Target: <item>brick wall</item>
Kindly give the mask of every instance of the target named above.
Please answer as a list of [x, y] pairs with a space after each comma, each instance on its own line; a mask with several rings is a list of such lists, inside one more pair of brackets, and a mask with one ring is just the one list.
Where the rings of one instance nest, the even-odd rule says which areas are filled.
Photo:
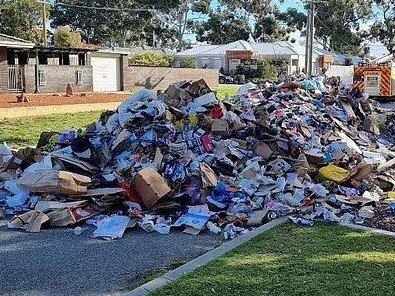
[[211, 88], [216, 88], [218, 85], [219, 71], [211, 69], [199, 69], [177, 68], [146, 67], [129, 66], [127, 67], [123, 67], [124, 73], [123, 77], [125, 90], [130, 90], [136, 87], [145, 87], [156, 90], [159, 89], [164, 90], [172, 83], [184, 80], [195, 80], [204, 79]]
[[[68, 83], [70, 83], [72, 87], [74, 92], [89, 92], [93, 91], [92, 66], [72, 66], [64, 65], [66, 66], [50, 65], [40, 65], [38, 69], [43, 70], [46, 76], [46, 81], [45, 85], [39, 86], [40, 92], [47, 93], [65, 92]], [[25, 65], [25, 77], [26, 89], [29, 94], [35, 91], [35, 65]], [[76, 70], [82, 70], [82, 85], [76, 85]]]
[[0, 93], [4, 92], [8, 92], [8, 74], [7, 55], [7, 49], [4, 47], [0, 47]]

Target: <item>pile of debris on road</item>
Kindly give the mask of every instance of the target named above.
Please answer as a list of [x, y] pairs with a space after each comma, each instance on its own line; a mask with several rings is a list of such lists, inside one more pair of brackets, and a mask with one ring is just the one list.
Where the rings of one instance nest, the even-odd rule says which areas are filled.
[[[27, 148], [14, 151], [3, 144], [0, 148], [1, 185], [0, 206], [4, 215], [13, 216], [8, 223], [9, 228], [23, 229], [29, 232], [39, 232], [42, 226], [69, 227], [81, 226], [85, 223], [96, 226], [92, 236], [109, 239], [122, 238], [125, 229], [136, 227], [165, 234], [174, 228], [195, 235], [207, 228], [214, 233], [222, 233], [227, 240], [280, 216], [289, 215], [293, 223], [312, 225], [316, 219], [334, 222], [363, 223], [374, 216], [376, 207], [384, 202], [395, 203], [394, 181], [395, 153], [391, 150], [395, 145], [395, 115], [391, 112], [374, 106], [366, 96], [353, 97], [345, 91], [336, 95], [319, 80], [306, 80], [301, 83], [290, 82], [260, 87], [249, 83], [241, 87], [237, 96], [221, 103], [203, 80], [192, 82], [184, 81], [173, 84], [162, 94], [156, 95], [148, 90], [143, 90], [122, 103], [116, 111], [103, 113], [100, 119], [83, 132], [69, 131], [63, 133], [43, 132], [36, 148]], [[79, 235], [81, 228], [77, 227], [75, 233]]]

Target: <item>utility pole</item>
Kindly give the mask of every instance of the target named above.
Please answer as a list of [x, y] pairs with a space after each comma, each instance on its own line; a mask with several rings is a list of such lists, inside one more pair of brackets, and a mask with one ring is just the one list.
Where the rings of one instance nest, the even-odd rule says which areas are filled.
[[309, 55], [310, 59], [309, 60], [308, 76], [310, 79], [312, 75], [313, 65], [313, 52], [314, 36], [315, 10], [315, 4], [312, 0], [310, 3], [310, 36], [309, 51]]
[[43, 46], [46, 47], [47, 45], [47, 38], [46, 21], [46, 5], [44, 1], [42, 4], [43, 26]]
[[47, 38], [46, 21], [46, 4], [50, 4], [51, 3], [47, 3], [46, 0], [43, 1], [37, 0], [37, 3], [41, 3], [42, 5], [42, 22], [43, 38], [43, 42], [42, 44], [45, 48], [47, 45]]
[[315, 2], [311, 0], [308, 0], [309, 4], [308, 17], [307, 23], [306, 42], [306, 47], [305, 54], [306, 52], [305, 61], [305, 69], [307, 77], [310, 78], [312, 77], [313, 67], [313, 54], [314, 34], [315, 12]]
[[310, 45], [309, 47], [310, 39], [310, 11], [309, 9], [308, 13], [306, 31], [306, 37], [305, 54], [305, 64], [304, 73], [307, 75], [310, 63], [309, 60], [309, 51]]

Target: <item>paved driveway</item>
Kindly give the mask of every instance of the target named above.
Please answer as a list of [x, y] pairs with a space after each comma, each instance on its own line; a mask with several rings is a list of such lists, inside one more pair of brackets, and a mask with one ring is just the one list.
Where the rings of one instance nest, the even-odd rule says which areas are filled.
[[48, 229], [36, 234], [31, 234], [19, 231], [10, 230], [6, 229], [6, 221], [0, 219], [0, 295], [30, 296], [39, 295], [117, 295], [130, 290], [137, 285], [141, 284], [142, 277], [152, 274], [154, 270], [197, 257], [220, 244], [222, 237], [212, 235], [206, 232], [197, 236], [193, 236], [179, 232], [172, 232], [168, 235], [161, 235], [155, 232], [147, 233], [141, 230], [131, 230], [126, 232], [123, 239], [110, 242], [91, 238], [92, 229], [86, 229], [81, 236], [75, 236], [72, 229]]

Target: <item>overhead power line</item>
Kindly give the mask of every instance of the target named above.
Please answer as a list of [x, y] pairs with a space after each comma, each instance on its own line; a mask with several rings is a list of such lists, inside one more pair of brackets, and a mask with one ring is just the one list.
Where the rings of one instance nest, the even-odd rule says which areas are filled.
[[69, 4], [61, 2], [51, 3], [52, 2], [42, 1], [36, 1], [39, 3], [47, 4], [53, 6], [59, 6], [70, 7], [86, 9], [102, 10], [107, 11], [121, 11], [140, 12], [156, 12], [160, 9], [144, 8], [127, 8], [107, 7], [89, 6], [81, 5]]

